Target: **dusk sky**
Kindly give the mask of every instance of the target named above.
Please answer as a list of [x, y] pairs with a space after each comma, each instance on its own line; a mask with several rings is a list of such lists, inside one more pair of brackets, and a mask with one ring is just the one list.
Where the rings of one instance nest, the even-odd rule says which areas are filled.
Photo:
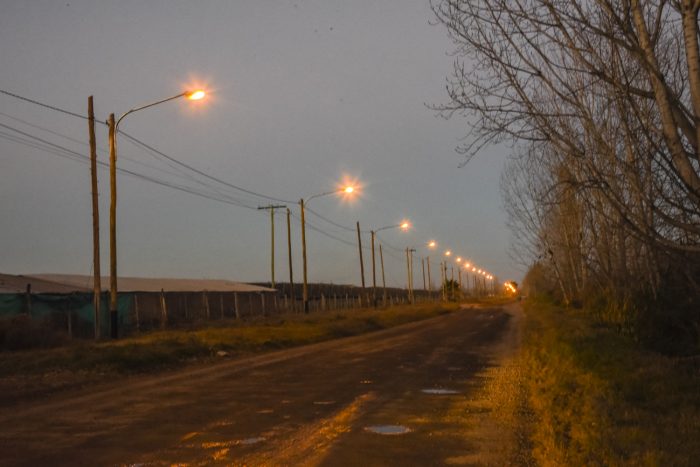
[[[224, 182], [216, 182], [136, 145], [120, 133], [118, 167], [158, 180], [161, 185], [119, 172], [117, 232], [120, 276], [219, 278], [243, 281], [269, 281], [270, 214], [255, 209], [272, 201], [238, 190], [234, 186], [287, 202], [298, 217], [298, 199], [335, 189], [345, 178], [361, 182], [361, 196], [349, 203], [333, 195], [312, 199], [308, 207], [326, 219], [307, 212], [307, 236], [310, 282], [360, 283], [355, 221], [365, 230], [395, 224], [407, 217], [415, 227], [407, 234], [394, 229], [382, 232], [388, 286], [406, 286], [404, 247], [416, 247], [415, 285], [422, 288], [419, 257], [431, 254], [435, 278], [440, 253], [448, 248], [504, 280], [521, 278], [522, 273], [507, 255], [509, 237], [499, 189], [500, 172], [511, 148], [490, 146], [461, 169], [462, 157], [454, 151], [468, 130], [468, 121], [458, 116], [446, 121], [425, 105], [446, 102], [445, 79], [450, 72], [452, 45], [443, 27], [435, 25], [427, 0], [363, 1], [318, 0], [268, 1], [5, 1], [0, 19], [0, 215], [0, 273], [92, 273], [92, 244], [89, 163], [79, 155], [89, 156], [87, 121], [12, 97], [7, 92], [86, 116], [88, 95], [94, 95], [96, 116], [103, 123], [111, 112], [118, 117], [130, 109], [201, 86], [210, 93], [205, 101], [193, 102], [181, 99], [128, 115], [119, 129], [166, 155]], [[99, 171], [102, 275], [108, 275], [109, 183], [106, 168]], [[285, 216], [276, 216], [277, 281], [288, 279]], [[296, 216], [292, 228], [295, 281], [301, 280], [300, 226]], [[106, 126], [97, 125], [98, 159], [108, 163]], [[366, 281], [371, 284], [370, 255], [365, 249]], [[439, 251], [429, 252], [424, 246], [431, 238], [439, 243]], [[369, 247], [369, 234], [363, 236], [363, 245]]]

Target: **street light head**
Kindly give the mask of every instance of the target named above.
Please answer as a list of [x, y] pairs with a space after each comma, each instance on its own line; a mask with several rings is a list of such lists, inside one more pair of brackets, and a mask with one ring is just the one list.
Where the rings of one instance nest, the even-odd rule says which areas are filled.
[[465, 266], [468, 270], [470, 268], [471, 264], [467, 262], [466, 264], [465, 262]]
[[449, 256], [447, 257], [451, 256], [452, 252], [450, 250], [446, 250], [448, 251], [445, 251], [445, 256]]
[[410, 229], [411, 225], [409, 221], [402, 221], [402, 223], [400, 225], [400, 229], [404, 231], [408, 231]]
[[430, 240], [427, 245], [429, 248], [434, 249], [437, 245], [437, 244], [434, 240]]
[[462, 260], [462, 258], [461, 257], [457, 257], [456, 260], [456, 262], [460, 263]]
[[353, 193], [355, 189], [354, 188], [353, 186], [346, 186], [343, 191], [348, 194], [349, 194]]
[[199, 100], [203, 99], [206, 95], [205, 91], [201, 90], [196, 90], [194, 91], [188, 92], [184, 95], [190, 100]]

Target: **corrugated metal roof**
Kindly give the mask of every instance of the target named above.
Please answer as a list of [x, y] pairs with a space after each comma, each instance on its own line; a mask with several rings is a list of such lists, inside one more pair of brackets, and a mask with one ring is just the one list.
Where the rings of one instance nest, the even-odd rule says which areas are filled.
[[[154, 278], [118, 277], [118, 291], [123, 292], [159, 292], [163, 290], [167, 292], [200, 292], [204, 291], [215, 292], [276, 292], [275, 289], [243, 283], [217, 279], [188, 279]], [[63, 293], [92, 291], [92, 276], [65, 274], [32, 274], [23, 276], [0, 275], [0, 278], [9, 278], [6, 283], [14, 285], [5, 291], [0, 281], [0, 291], [16, 293], [25, 291], [27, 282], [32, 284], [32, 292], [39, 293]], [[102, 277], [101, 284], [103, 291], [109, 291], [109, 277]]]
[[92, 290], [87, 287], [80, 287], [74, 284], [69, 285], [35, 277], [23, 275], [12, 275], [0, 273], [0, 293], [25, 293], [27, 285], [31, 283], [31, 293], [57, 293], [86, 292]]

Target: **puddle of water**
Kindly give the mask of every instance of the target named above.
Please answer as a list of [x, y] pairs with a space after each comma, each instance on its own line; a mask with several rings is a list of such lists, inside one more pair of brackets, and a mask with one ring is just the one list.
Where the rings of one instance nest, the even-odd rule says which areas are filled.
[[257, 414], [269, 414], [274, 413], [274, 410], [272, 409], [263, 409], [258, 411], [257, 410]]
[[312, 404], [317, 405], [330, 405], [335, 404], [335, 401], [316, 401]]
[[434, 389], [424, 389], [420, 392], [426, 393], [424, 394], [441, 395], [450, 395], [459, 394], [459, 392], [455, 390], [447, 389], [438, 389], [432, 388]]
[[376, 425], [372, 426], [364, 427], [365, 431], [383, 435], [400, 435], [408, 433], [412, 431], [411, 429], [405, 426], [401, 425]]
[[250, 437], [252, 438], [247, 438], [240, 441], [240, 444], [245, 445], [250, 445], [259, 443], [265, 441], [266, 438], [262, 437]]

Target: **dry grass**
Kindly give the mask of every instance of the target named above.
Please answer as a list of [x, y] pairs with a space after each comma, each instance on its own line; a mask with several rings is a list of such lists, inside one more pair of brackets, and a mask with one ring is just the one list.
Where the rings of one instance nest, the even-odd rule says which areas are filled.
[[632, 341], [604, 327], [595, 325], [581, 312], [564, 310], [547, 303], [528, 302], [526, 306], [527, 322], [524, 359], [529, 403], [536, 419], [532, 429], [533, 455], [538, 464], [547, 466], [612, 465], [677, 466], [696, 465], [700, 456], [700, 374], [699, 366], [642, 350]]
[[126, 373], [146, 372], [161, 368], [175, 366], [188, 361], [216, 358], [218, 352], [223, 351], [231, 355], [247, 354], [291, 347], [346, 336], [356, 335], [434, 316], [457, 309], [456, 304], [423, 304], [414, 306], [398, 306], [382, 310], [370, 309], [323, 313], [278, 315], [247, 321], [221, 321], [215, 326], [190, 330], [168, 330], [99, 343], [81, 342], [55, 349], [0, 353], [0, 378], [11, 376], [44, 373], [48, 371], [88, 371]]

